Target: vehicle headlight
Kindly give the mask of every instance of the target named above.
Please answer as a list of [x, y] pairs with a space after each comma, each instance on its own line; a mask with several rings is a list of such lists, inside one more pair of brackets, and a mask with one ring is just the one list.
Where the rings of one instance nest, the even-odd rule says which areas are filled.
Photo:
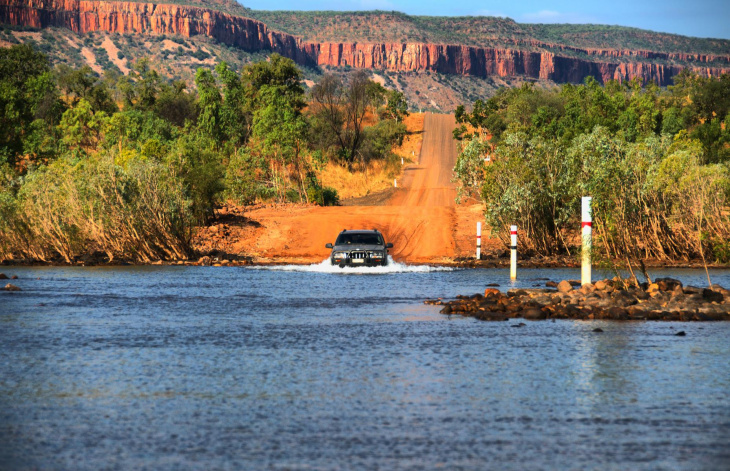
[[333, 256], [335, 258], [347, 258], [347, 252], [335, 252]]

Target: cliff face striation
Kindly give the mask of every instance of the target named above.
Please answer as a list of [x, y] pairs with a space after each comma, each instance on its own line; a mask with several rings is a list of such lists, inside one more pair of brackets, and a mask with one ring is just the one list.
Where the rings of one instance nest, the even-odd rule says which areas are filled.
[[591, 75], [601, 82], [614, 79], [622, 81], [638, 77], [645, 82], [654, 81], [660, 85], [672, 84], [671, 78], [685, 68], [703, 76], [715, 76], [730, 72], [730, 56], [601, 49], [584, 49], [538, 42], [516, 43], [516, 48], [486, 48], [463, 45], [414, 43], [320, 43], [306, 42], [292, 35], [272, 30], [260, 21], [193, 6], [130, 2], [69, 0], [0, 0], [0, 23], [41, 28], [54, 26], [67, 28], [77, 33], [101, 31], [129, 34], [179, 35], [186, 37], [205, 35], [225, 44], [236, 46], [248, 51], [271, 50], [304, 65], [345, 66], [395, 71], [426, 71], [477, 76], [523, 77], [561, 82], [579, 82]]

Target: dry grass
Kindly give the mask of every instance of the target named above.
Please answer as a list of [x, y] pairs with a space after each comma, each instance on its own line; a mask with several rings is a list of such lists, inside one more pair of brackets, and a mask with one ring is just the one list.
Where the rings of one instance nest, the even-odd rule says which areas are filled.
[[419, 154], [420, 154], [423, 137], [424, 115], [423, 113], [412, 113], [403, 120], [407, 128], [408, 134], [404, 139], [402, 145], [394, 149], [394, 153], [403, 157], [406, 161], [410, 160], [416, 162]]
[[367, 168], [362, 171], [355, 171], [351, 172], [346, 168], [334, 163], [329, 163], [320, 174], [320, 178], [324, 187], [331, 187], [337, 190], [340, 199], [345, 199], [364, 196], [384, 190], [392, 186], [393, 182], [391, 174], [382, 161], [378, 161], [370, 164]]
[[[393, 186], [393, 176], [399, 178], [403, 169], [400, 165], [395, 175], [392, 167], [381, 161], [375, 161], [362, 171], [355, 171], [351, 172], [339, 165], [330, 162], [320, 173], [319, 178], [324, 186], [336, 189], [341, 199], [360, 197], [379, 192]], [[421, 149], [424, 117], [423, 113], [415, 113], [410, 115], [404, 120], [408, 133], [404, 139], [402, 145], [393, 149], [395, 154], [402, 157], [405, 164], [416, 162]]]
[[108, 35], [105, 36], [101, 46], [106, 50], [108, 56], [110, 61], [116, 65], [124, 75], [128, 74], [130, 70], [127, 61], [126, 57], [120, 60], [117, 55], [120, 51], [116, 45], [111, 39]]
[[93, 51], [86, 47], [81, 48], [81, 54], [84, 58], [88, 66], [93, 70], [100, 75], [102, 75], [103, 71], [102, 67], [96, 62], [96, 57]]

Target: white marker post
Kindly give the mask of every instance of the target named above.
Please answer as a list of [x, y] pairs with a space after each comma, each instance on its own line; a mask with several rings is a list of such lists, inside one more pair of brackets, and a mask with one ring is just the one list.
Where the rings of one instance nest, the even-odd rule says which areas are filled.
[[394, 187], [397, 188], [397, 179], [394, 179]]
[[476, 253], [476, 259], [480, 261], [481, 251], [481, 235], [482, 229], [481, 222], [477, 222], [477, 232]]
[[591, 263], [592, 237], [592, 212], [591, 207], [592, 197], [582, 197], [582, 222], [581, 226], [582, 238], [582, 258], [581, 281], [582, 285], [592, 284]]
[[516, 280], [517, 262], [517, 226], [513, 224], [510, 228], [510, 234], [511, 244], [510, 248], [511, 252], [510, 275], [511, 280]]

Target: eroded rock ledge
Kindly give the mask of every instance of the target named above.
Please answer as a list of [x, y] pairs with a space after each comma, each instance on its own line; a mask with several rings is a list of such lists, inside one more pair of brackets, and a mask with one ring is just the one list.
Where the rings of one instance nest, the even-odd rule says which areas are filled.
[[579, 82], [591, 75], [601, 82], [638, 78], [645, 82], [652, 80], [661, 86], [672, 84], [672, 78], [686, 68], [702, 76], [719, 76], [730, 71], [730, 56], [699, 54], [684, 52], [670, 53], [637, 50], [587, 49], [535, 41], [515, 43], [515, 48], [495, 48], [453, 44], [410, 43], [308, 42], [299, 37], [271, 29], [260, 21], [200, 7], [165, 3], [85, 0], [0, 0], [0, 23], [38, 28], [63, 27], [80, 34], [97, 31], [125, 34], [174, 34], [186, 37], [205, 35], [223, 43], [251, 51], [266, 50], [279, 53], [303, 65], [365, 68], [403, 72], [422, 71], [475, 76], [523, 77], [564, 82]]
[[577, 288], [580, 282], [562, 281], [554, 288], [532, 289], [512, 289], [505, 294], [494, 288], [487, 288], [484, 293], [471, 296], [459, 296], [453, 301], [427, 300], [425, 304], [444, 305], [440, 313], [449, 315], [456, 314], [488, 321], [503, 321], [513, 318], [522, 318], [528, 320], [563, 319], [592, 320], [648, 320], [671, 321], [730, 321], [730, 291], [716, 285], [711, 289], [685, 286], [678, 280], [662, 277], [650, 285], [645, 284], [641, 287], [626, 287], [619, 279], [604, 280]]

